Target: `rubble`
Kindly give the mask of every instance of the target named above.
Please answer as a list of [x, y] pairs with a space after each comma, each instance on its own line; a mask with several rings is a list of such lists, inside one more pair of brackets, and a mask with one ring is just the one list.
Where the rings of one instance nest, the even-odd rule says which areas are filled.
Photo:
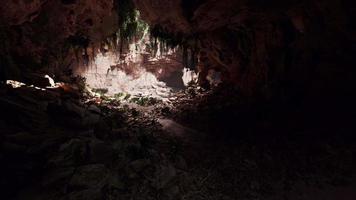
[[[63, 84], [62, 87], [39, 90], [24, 85], [16, 88], [0, 87], [0, 109], [9, 111], [9, 115], [0, 115], [0, 163], [2, 196], [20, 199], [74, 199], [170, 199], [212, 199], [261, 198], [276, 193], [289, 193], [284, 187], [289, 184], [292, 189], [294, 184], [322, 184], [326, 186], [328, 182], [349, 183], [353, 169], [350, 163], [354, 152], [346, 146], [341, 147], [334, 143], [322, 142], [314, 143], [313, 147], [306, 145], [297, 147], [298, 142], [281, 137], [275, 138], [282, 147], [275, 147], [272, 139], [267, 139], [260, 143], [247, 136], [229, 142], [210, 133], [223, 132], [236, 125], [236, 120], [233, 124], [223, 123], [228, 127], [221, 127], [219, 119], [223, 113], [234, 116], [233, 110], [246, 113], [253, 109], [241, 110], [247, 105], [236, 90], [232, 88], [223, 89], [218, 86], [208, 91], [193, 85], [186, 90], [176, 93], [175, 97], [166, 102], [159, 102], [150, 106], [131, 103], [124, 100], [94, 95], [87, 91], [80, 92], [79, 87], [72, 84]], [[271, 129], [272, 122], [266, 122], [262, 125], [250, 126], [246, 119], [238, 118], [241, 131], [250, 130], [250, 134]], [[312, 154], [309, 161], [305, 160], [307, 148]], [[233, 100], [225, 101], [227, 96]], [[294, 181], [284, 183], [286, 179]]]
[[[1, 121], [12, 121], [16, 126], [7, 123], [0, 126], [8, 132], [1, 132], [1, 154], [0, 159], [3, 164], [0, 169], [7, 171], [7, 175], [2, 174], [1, 188], [19, 188], [15, 190], [8, 190], [5, 195], [12, 196], [16, 194], [36, 193], [32, 187], [20, 189], [29, 184], [29, 177], [35, 177], [39, 180], [34, 188], [42, 188], [34, 199], [44, 199], [52, 194], [52, 199], [101, 199], [116, 195], [123, 196], [137, 196], [146, 197], [148, 191], [153, 196], [155, 189], [151, 187], [158, 184], [160, 189], [176, 176], [175, 169], [166, 156], [155, 153], [155, 136], [160, 130], [159, 124], [153, 119], [148, 119], [145, 114], [138, 110], [121, 105], [117, 100], [102, 98], [99, 104], [93, 96], [84, 98], [74, 86], [67, 84], [57, 88], [34, 90], [26, 85], [5, 90], [0, 102], [2, 108], [11, 106], [10, 112], [18, 109], [19, 112], [6, 117], [2, 114]], [[140, 185], [145, 188], [145, 193], [140, 194], [136, 189]], [[10, 169], [16, 163], [22, 163], [16, 168]], [[41, 122], [41, 126], [36, 126], [35, 121]], [[156, 180], [155, 174], [159, 175], [159, 179]], [[20, 172], [27, 174], [24, 178]], [[17, 155], [13, 158], [8, 156]], [[56, 193], [52, 190], [56, 188]], [[19, 179], [23, 181], [15, 181]]]

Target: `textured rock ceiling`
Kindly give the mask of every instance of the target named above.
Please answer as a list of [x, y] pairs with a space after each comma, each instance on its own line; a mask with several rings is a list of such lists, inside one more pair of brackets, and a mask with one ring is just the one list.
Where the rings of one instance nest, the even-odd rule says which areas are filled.
[[[133, 0], [136, 6], [140, 11], [142, 16], [151, 26], [158, 25], [173, 35], [179, 34], [186, 37], [189, 44], [198, 50], [199, 60], [198, 68], [201, 73], [200, 84], [206, 84], [204, 77], [209, 69], [220, 71], [224, 82], [236, 84], [243, 92], [250, 93], [260, 92], [269, 93], [281, 85], [298, 88], [314, 87], [318, 88], [336, 81], [340, 81], [347, 85], [351, 80], [341, 67], [348, 67], [347, 63], [340, 64], [335, 60], [342, 60], [351, 53], [345, 51], [355, 48], [351, 45], [355, 42], [355, 29], [352, 21], [355, 17], [354, 3], [350, 0], [339, 1], [335, 0], [326, 0], [321, 2], [316, 0], [289, 1], [275, 0], [270, 1], [254, 0]], [[89, 39], [91, 44], [99, 43], [117, 29], [117, 16], [114, 12], [114, 0], [3, 0], [0, 9], [1, 24], [8, 27], [6, 39], [10, 50], [1, 53], [6, 55], [10, 52], [22, 61], [20, 69], [28, 68], [28, 62], [25, 58], [29, 58], [41, 66], [45, 65], [56, 66], [61, 68], [71, 62], [57, 62], [65, 40], [70, 36], [77, 35]], [[340, 73], [339, 80], [330, 77], [330, 71]]]
[[[37, 68], [45, 66], [52, 68], [64, 68], [73, 62], [74, 55], [66, 50], [67, 42], [69, 38], [74, 36], [81, 39], [86, 39], [91, 43], [85, 45], [92, 45], [100, 43], [117, 30], [117, 14], [113, 11], [114, 4], [113, 0], [19, 0], [15, 1], [11, 0], [6, 0], [2, 2], [0, 13], [1, 23], [4, 27], [8, 47], [4, 47], [2, 51], [8, 50], [4, 54], [12, 54], [17, 66], [21, 71], [33, 68], [35, 66]], [[13, 76], [13, 69], [7, 69], [9, 75]]]
[[[270, 1], [252, 0], [174, 0], [170, 1], [164, 0], [134, 0], [137, 7], [141, 12], [143, 17], [151, 26], [160, 25], [165, 30], [174, 34], [183, 34], [197, 39], [200, 53], [200, 62], [198, 67], [204, 76], [209, 69], [215, 69], [222, 72], [225, 82], [235, 83], [241, 89], [249, 93], [254, 93], [258, 90], [269, 93], [278, 85], [286, 85], [301, 88], [310, 87], [310, 84], [316, 84], [318, 88], [326, 84], [331, 84], [331, 79], [326, 79], [325, 75], [318, 77], [322, 74], [328, 74], [327, 70], [340, 71], [341, 77], [347, 76], [340, 65], [329, 61], [333, 56], [333, 60], [344, 59], [335, 54], [335, 49], [350, 49], [350, 41], [355, 42], [355, 29], [351, 29], [352, 20], [355, 16], [353, 8], [355, 8], [354, 3], [348, 0], [344, 1], [329, 0], [321, 1], [312, 0], [302, 1], [288, 0], [290, 1], [274, 0]], [[352, 80], [342, 78], [342, 82]]]

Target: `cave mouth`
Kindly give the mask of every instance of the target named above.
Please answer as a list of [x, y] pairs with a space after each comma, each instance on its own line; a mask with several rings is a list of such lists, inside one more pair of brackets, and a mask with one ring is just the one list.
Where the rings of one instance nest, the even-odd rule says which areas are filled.
[[138, 43], [132, 43], [129, 51], [124, 56], [119, 54], [114, 51], [110, 51], [103, 53], [97, 53], [93, 61], [86, 66], [81, 66], [77, 68], [74, 74], [84, 78], [87, 85], [93, 92], [110, 97], [119, 97], [123, 100], [128, 100], [141, 97], [148, 98], [156, 98], [160, 100], [167, 101], [177, 92], [181, 91], [187, 88], [189, 84], [197, 83], [197, 76], [195, 71], [184, 67], [181, 61], [178, 49], [174, 49], [161, 56], [159, 51], [155, 56], [138, 46]]
[[[97, 43], [93, 43], [87, 38], [80, 35], [71, 36], [70, 43], [77, 45], [76, 54], [77, 63], [72, 66], [74, 72], [73, 75], [84, 78], [85, 82], [90, 90], [96, 94], [127, 101], [139, 98], [155, 98], [166, 102], [178, 92], [185, 90], [189, 86], [197, 84], [198, 80], [198, 76], [196, 47], [190, 46], [180, 37], [172, 33], [158, 25], [150, 25], [141, 18], [140, 13], [132, 4], [132, 1], [121, 1], [122, 7], [118, 10], [119, 20], [118, 19], [119, 27], [112, 35]], [[213, 80], [217, 83], [220, 80]]]

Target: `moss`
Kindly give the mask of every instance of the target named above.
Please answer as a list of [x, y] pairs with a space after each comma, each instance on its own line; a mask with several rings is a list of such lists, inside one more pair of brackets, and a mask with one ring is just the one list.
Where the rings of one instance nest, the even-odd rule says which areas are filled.
[[130, 94], [126, 94], [126, 97], [125, 95], [124, 100], [128, 100], [131, 96]]
[[[152, 52], [152, 56], [156, 56], [159, 48], [163, 53], [175, 48], [180, 47], [183, 52], [183, 59], [186, 67], [193, 69], [195, 68], [197, 61], [197, 40], [195, 36], [187, 36], [181, 33], [175, 33], [171, 32], [159, 25], [154, 25], [153, 27], [149, 28], [147, 23], [146, 23], [140, 19], [140, 14], [135, 8], [135, 6], [132, 0], [116, 0], [115, 2], [119, 20], [119, 29], [117, 35], [120, 41], [120, 45], [119, 52], [122, 53], [123, 51], [123, 46], [128, 44], [134, 38], [141, 35], [142, 36], [148, 29], [150, 36], [150, 44], [147, 44], [147, 49]], [[199, 5], [203, 2], [201, 1], [193, 3], [195, 5]]]
[[131, 99], [130, 100], [131, 103], [134, 103], [141, 106], [151, 106], [156, 104], [162, 101], [156, 98], [150, 97], [139, 96], [141, 97], [135, 97]]
[[138, 35], [141, 35], [148, 27], [148, 26], [145, 22], [140, 19], [140, 15], [139, 11], [136, 10], [134, 4], [131, 0], [116, 0], [115, 2], [115, 6], [118, 16], [119, 21], [118, 22], [119, 27], [118, 34], [120, 41], [120, 53], [122, 53], [123, 47], [123, 45], [127, 44], [128, 42], [132, 41], [132, 39]]
[[120, 93], [115, 94], [114, 97], [116, 100], [119, 100], [125, 96], [125, 93], [120, 92]]
[[103, 95], [107, 93], [108, 91], [108, 89], [104, 88], [94, 88], [96, 89], [92, 89], [92, 91], [101, 95]]

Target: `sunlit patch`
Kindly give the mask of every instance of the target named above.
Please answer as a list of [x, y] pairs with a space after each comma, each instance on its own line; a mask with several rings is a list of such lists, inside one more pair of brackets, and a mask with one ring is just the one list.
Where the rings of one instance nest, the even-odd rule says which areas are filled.
[[46, 89], [32, 85], [31, 85], [27, 87], [33, 88], [37, 90], [46, 91]]
[[188, 86], [191, 82], [196, 83], [198, 78], [198, 76], [195, 72], [194, 70], [191, 70], [187, 68], [184, 68], [183, 71], [183, 75], [182, 79], [185, 86]]
[[[86, 82], [91, 88], [98, 89], [107, 89], [105, 95], [110, 96], [114, 96], [121, 93], [129, 94], [133, 96], [145, 96], [152, 97], [164, 100], [168, 99], [171, 96], [172, 90], [171, 88], [167, 87], [166, 83], [158, 80], [154, 74], [139, 66], [133, 68], [129, 68], [129, 73], [123, 69], [116, 67], [112, 67], [120, 63], [116, 55], [112, 53], [106, 53], [105, 55], [99, 54], [96, 56], [95, 61], [92, 66], [91, 66], [80, 74], [86, 78]], [[96, 92], [95, 93], [96, 97], [97, 96], [101, 95]]]
[[48, 79], [51, 87], [55, 87], [56, 85], [54, 79], [49, 76], [50, 75], [47, 75], [43, 76]]
[[7, 79], [6, 84], [9, 85], [14, 88], [18, 88], [26, 85], [27, 84], [18, 81], [12, 80], [8, 80]]
[[[32, 85], [28, 85], [24, 83], [18, 81], [12, 80], [8, 80], [7, 79], [6, 84], [11, 86], [13, 88], [17, 88], [24, 87], [33, 88], [37, 90], [45, 91], [47, 89], [39, 87]], [[55, 86], [56, 88], [56, 84], [54, 84]]]

